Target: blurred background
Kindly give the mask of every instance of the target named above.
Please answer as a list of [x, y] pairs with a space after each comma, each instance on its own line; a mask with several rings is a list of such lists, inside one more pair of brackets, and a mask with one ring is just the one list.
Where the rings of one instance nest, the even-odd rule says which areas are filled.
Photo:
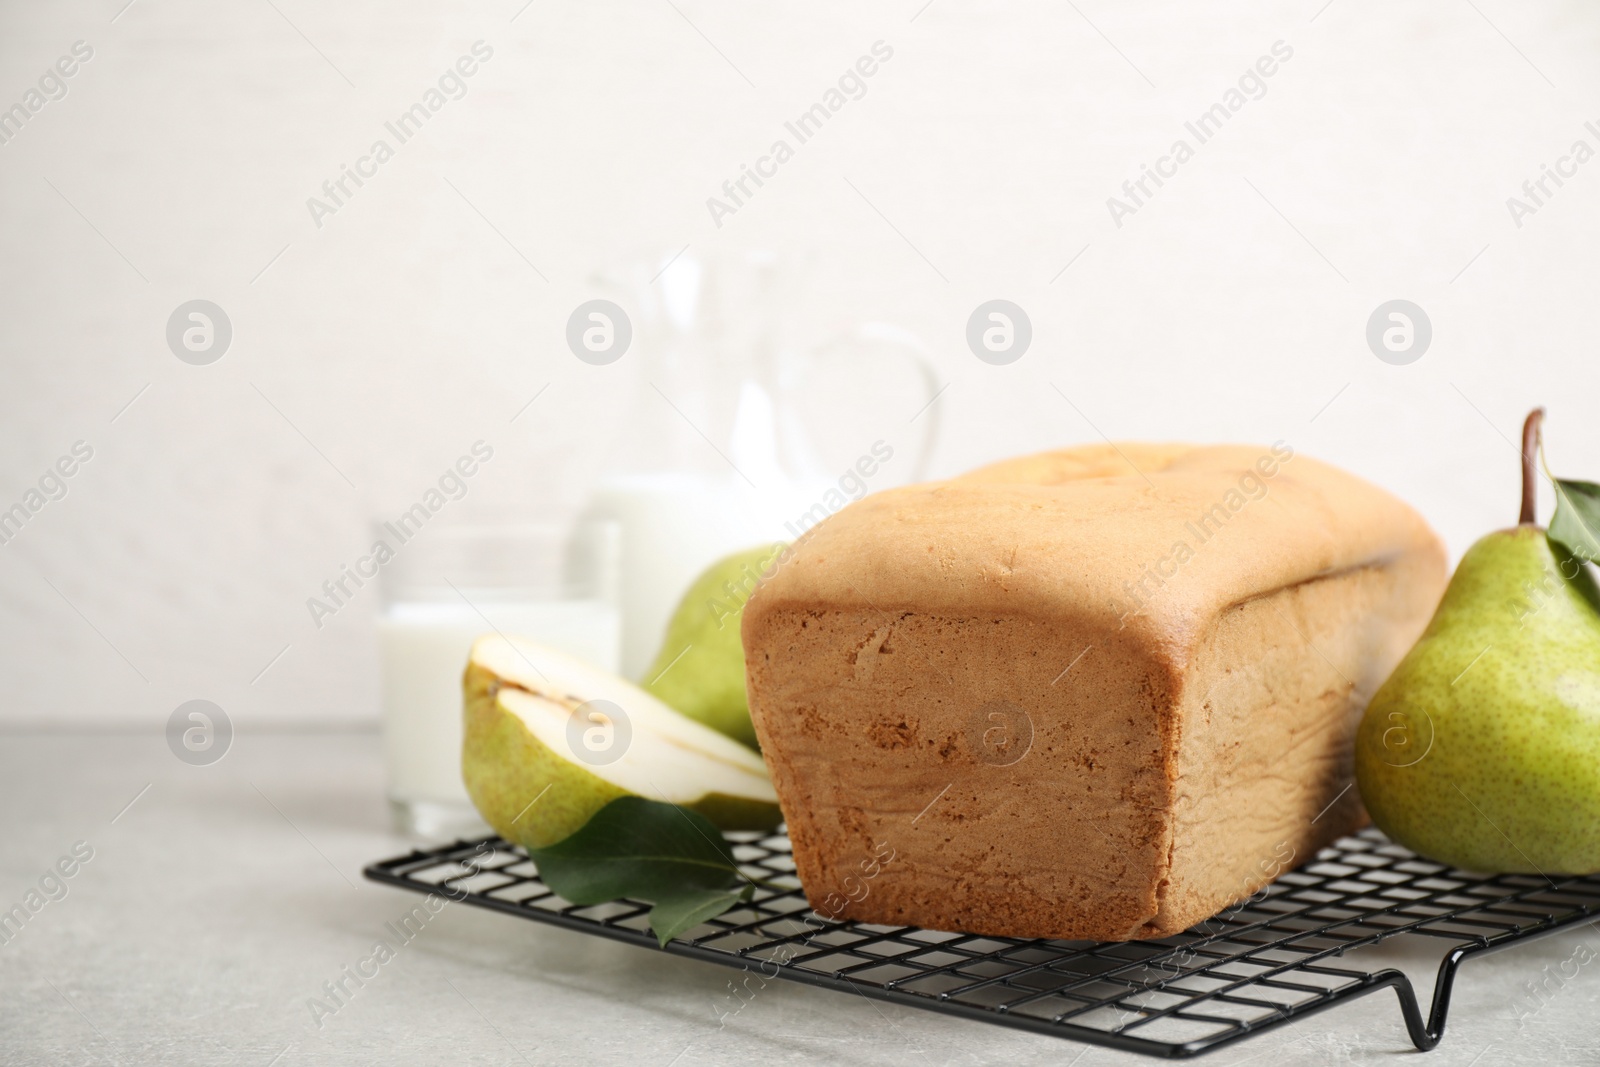
[[[324, 590], [479, 444], [491, 451], [425, 528], [507, 522], [563, 527], [601, 512], [647, 531], [663, 509], [602, 498], [635, 477], [693, 476], [666, 514], [693, 512], [702, 548], [774, 538], [880, 441], [893, 452], [865, 489], [951, 474], [1004, 456], [1108, 438], [1276, 442], [1354, 470], [1414, 503], [1459, 552], [1517, 512], [1515, 432], [1529, 406], [1549, 404], [1548, 456], [1558, 474], [1600, 476], [1600, 425], [1592, 417], [1595, 242], [1600, 233], [1600, 9], [1574, 1], [1527, 5], [1450, 0], [1381, 9], [1353, 0], [1188, 5], [1037, 2], [735, 5], [676, 0], [610, 4], [115, 0], [0, 6], [0, 436], [0, 508], [24, 507], [0, 552], [1, 719], [13, 726], [160, 729], [180, 703], [203, 698], [225, 708], [237, 729], [378, 721], [380, 594], [350, 583], [336, 603]], [[616, 345], [617, 322], [581, 310], [598, 299], [623, 312], [629, 342]], [[1005, 333], [998, 349], [968, 343], [991, 325]], [[1399, 349], [1368, 342], [1394, 326]]]

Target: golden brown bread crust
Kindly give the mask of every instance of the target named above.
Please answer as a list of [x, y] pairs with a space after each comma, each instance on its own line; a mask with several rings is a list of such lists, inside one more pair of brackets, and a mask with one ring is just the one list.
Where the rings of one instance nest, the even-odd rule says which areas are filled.
[[752, 597], [742, 619], [752, 716], [789, 826], [798, 870], [813, 907], [829, 915], [997, 935], [1102, 940], [1170, 935], [1208, 917], [1366, 820], [1351, 784], [1350, 739], [1364, 702], [1424, 627], [1446, 581], [1444, 549], [1418, 515], [1378, 488], [1286, 448], [1120, 445], [1073, 449], [1009, 461], [954, 479], [873, 494], [818, 525]]

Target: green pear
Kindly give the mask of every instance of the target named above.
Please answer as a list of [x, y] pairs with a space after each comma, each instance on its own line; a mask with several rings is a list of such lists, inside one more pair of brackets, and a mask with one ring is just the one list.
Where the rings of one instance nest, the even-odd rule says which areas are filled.
[[630, 795], [674, 804], [697, 811], [725, 830], [769, 830], [781, 821], [776, 797], [762, 759], [747, 748], [682, 715], [630, 683], [559, 652], [524, 639], [490, 635], [474, 642], [464, 676], [464, 739], [461, 768], [467, 791], [484, 820], [505, 839], [528, 848], [541, 848], [565, 839], [612, 799]]
[[740, 633], [740, 620], [745, 602], [787, 549], [781, 542], [739, 552], [715, 562], [694, 580], [670, 619], [661, 649], [646, 675], [645, 689], [682, 713], [754, 749], [758, 746], [747, 703], [744, 654]]
[[1541, 412], [1534, 412], [1524, 433], [1524, 504], [1521, 525], [1484, 536], [1464, 555], [1426, 631], [1372, 699], [1357, 733], [1355, 765], [1362, 798], [1375, 823], [1394, 840], [1431, 859], [1470, 870], [1495, 873], [1584, 874], [1600, 871], [1600, 590], [1585, 566], [1534, 524], [1532, 463]]

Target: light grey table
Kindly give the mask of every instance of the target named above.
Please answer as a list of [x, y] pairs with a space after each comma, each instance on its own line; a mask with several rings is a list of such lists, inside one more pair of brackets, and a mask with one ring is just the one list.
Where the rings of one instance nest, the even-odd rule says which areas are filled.
[[[791, 1064], [1136, 1064], [1156, 1061], [787, 983], [771, 983], [720, 1028], [717, 1007], [727, 995], [731, 971], [458, 905], [448, 905], [358, 989], [330, 1016], [308, 1006], [421, 898], [362, 880], [362, 866], [412, 847], [388, 827], [376, 735], [360, 733], [242, 734], [224, 759], [206, 768], [175, 760], [160, 735], [0, 735], [0, 807], [6, 828], [0, 854], [0, 910], [9, 910], [77, 847], [94, 852], [9, 941], [0, 946], [0, 1062], [7, 1064], [443, 1064], [625, 1064], [629, 1067]], [[1600, 943], [1600, 933], [1586, 927], [1467, 964], [1463, 971], [1444, 1044], [1416, 1062], [1434, 1066], [1600, 1063], [1600, 960], [1584, 965], [1529, 1016], [1524, 989]], [[1204, 1057], [1208, 1065], [1390, 1063], [1409, 1049], [1393, 994], [1383, 992]], [[1428, 994], [1437, 945], [1385, 948], [1377, 959], [1405, 967]]]

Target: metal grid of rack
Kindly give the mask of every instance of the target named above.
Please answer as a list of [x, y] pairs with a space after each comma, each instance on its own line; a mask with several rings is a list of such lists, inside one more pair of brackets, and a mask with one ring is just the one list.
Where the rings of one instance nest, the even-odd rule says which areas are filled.
[[[976, 1020], [1164, 1058], [1191, 1057], [1384, 988], [1395, 989], [1409, 1036], [1419, 1050], [1434, 1048], [1443, 1034], [1454, 979], [1464, 959], [1600, 916], [1600, 877], [1476, 876], [1431, 863], [1369, 830], [1338, 842], [1260, 893], [1181, 935], [1155, 941], [1106, 943], [1012, 939], [830, 920], [814, 913], [799, 890], [759, 889], [751, 901], [692, 930], [664, 950], [680, 955]], [[629, 901], [577, 907], [551, 893], [526, 855], [498, 837], [457, 843], [372, 864], [363, 873], [377, 881], [660, 951], [645, 919], [650, 905]], [[1437, 938], [1444, 947], [1428, 1019], [1424, 1019], [1410, 980], [1399, 970], [1366, 971], [1340, 960], [1343, 955], [1403, 933]], [[752, 878], [794, 884], [788, 837], [775, 835], [730, 835], [737, 859]]]

